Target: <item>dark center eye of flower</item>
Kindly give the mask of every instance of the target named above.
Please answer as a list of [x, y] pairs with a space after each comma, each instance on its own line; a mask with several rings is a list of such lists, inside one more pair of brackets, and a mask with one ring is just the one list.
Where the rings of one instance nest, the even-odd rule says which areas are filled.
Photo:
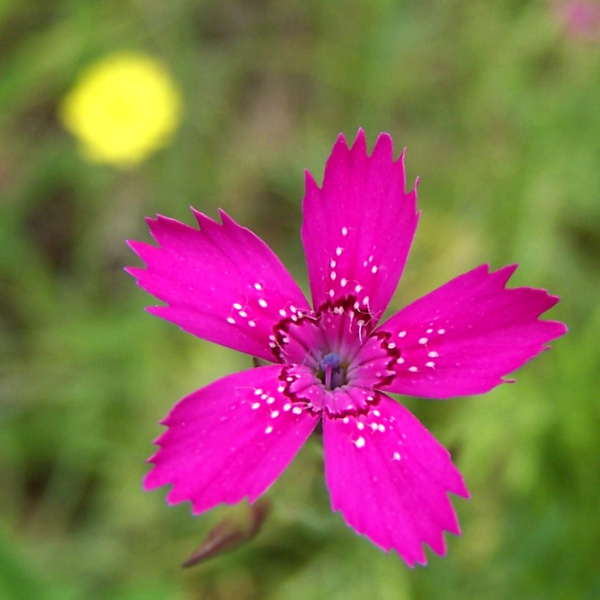
[[341, 357], [337, 354], [332, 352], [324, 356], [319, 362], [317, 376], [327, 389], [333, 389], [347, 383], [346, 373], [346, 369], [342, 363]]

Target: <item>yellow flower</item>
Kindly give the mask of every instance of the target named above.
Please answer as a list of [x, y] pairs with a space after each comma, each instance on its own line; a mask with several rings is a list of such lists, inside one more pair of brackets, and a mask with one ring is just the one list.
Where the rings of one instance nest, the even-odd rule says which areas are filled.
[[113, 164], [123, 168], [131, 167], [142, 161], [151, 153], [168, 143], [181, 118], [181, 96], [170, 76], [162, 64], [151, 57], [135, 53], [119, 53], [107, 57], [88, 68], [64, 99], [59, 110], [59, 116], [64, 125], [80, 142], [84, 153], [90, 160]]

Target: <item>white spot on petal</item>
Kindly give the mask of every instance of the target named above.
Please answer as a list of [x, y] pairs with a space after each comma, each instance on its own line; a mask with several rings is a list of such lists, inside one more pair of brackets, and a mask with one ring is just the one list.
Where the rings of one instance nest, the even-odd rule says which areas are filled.
[[330, 279], [334, 282], [337, 276], [335, 271], [331, 271], [330, 275]]
[[363, 448], [365, 445], [365, 439], [361, 436], [354, 442], [357, 448]]
[[286, 412], [287, 412], [291, 409], [291, 405], [290, 403], [286, 403], [283, 407], [283, 411]]
[[346, 278], [342, 278], [340, 282], [340, 284], [342, 288], [346, 286], [348, 281]]
[[432, 351], [428, 353], [428, 355], [429, 357], [434, 358], [439, 357], [439, 356], [438, 352], [434, 351]]
[[259, 408], [260, 407], [260, 403], [258, 402], [254, 402], [256, 403], [253, 403], [251, 407], [253, 411], [254, 410], [255, 410]]
[[257, 282], [257, 283], [254, 284], [254, 288], [259, 291], [261, 291], [263, 288], [261, 284]]
[[294, 414], [298, 415], [302, 414], [302, 408], [298, 406], [297, 406], [293, 408], [292, 411]]
[[425, 366], [430, 368], [434, 368], [435, 367], [435, 363], [433, 361], [429, 361], [425, 363]]
[[262, 298], [258, 300], [258, 304], [263, 308], [266, 308], [267, 306], [267, 302]]
[[401, 460], [401, 456], [400, 453], [396, 452], [395, 452], [393, 456], [394, 460], [398, 461]]
[[344, 226], [341, 230], [342, 236], [347, 236], [348, 232], [348, 228]]
[[228, 317], [227, 320], [228, 323], [232, 325], [236, 324], [235, 323], [235, 321], [232, 317]]
[[359, 430], [363, 430], [365, 426], [363, 422], [359, 422], [357, 423], [357, 427]]
[[266, 435], [267, 434], [269, 434], [273, 431], [273, 427], [272, 426], [268, 426], [265, 430]]
[[257, 324], [253, 321], [249, 321], [248, 324], [249, 327], [255, 327], [256, 325]]
[[371, 269], [371, 273], [373, 274], [377, 273], [378, 269], [378, 268], [375, 264]]
[[359, 284], [358, 283], [355, 287], [355, 292], [358, 293], [363, 289], [363, 286]]
[[416, 366], [412, 366], [407, 369], [411, 372], [418, 372], [418, 368]]
[[421, 337], [418, 341], [419, 344], [423, 345], [427, 343], [428, 342], [428, 338], [424, 337]]
[[401, 331], [398, 333], [398, 337], [402, 338], [406, 336], [407, 332], [405, 331]]
[[440, 329], [436, 332], [440, 335], [441, 335], [445, 334], [446, 330], [444, 329]]
[[237, 303], [234, 303], [233, 306], [233, 308], [237, 310], [241, 310], [243, 308], [241, 304]]
[[279, 411], [277, 410], [273, 410], [270, 415], [273, 419], [278, 417], [279, 415]]
[[341, 256], [342, 252], [343, 252], [343, 248], [341, 247], [337, 247], [335, 252], [338, 257]]

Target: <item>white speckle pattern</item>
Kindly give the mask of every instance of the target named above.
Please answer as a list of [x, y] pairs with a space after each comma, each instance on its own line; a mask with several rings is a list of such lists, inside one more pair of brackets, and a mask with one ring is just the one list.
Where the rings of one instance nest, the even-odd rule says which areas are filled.
[[426, 337], [421, 337], [418, 341], [418, 343], [422, 345], [427, 344], [428, 340], [428, 338]]
[[348, 228], [344, 226], [341, 230], [342, 236], [347, 236], [348, 232]]
[[279, 412], [278, 410], [275, 410], [271, 412], [270, 416], [274, 419], [278, 417], [280, 413]]
[[283, 407], [283, 411], [286, 412], [287, 412], [291, 409], [291, 405], [290, 403], [286, 403]]
[[330, 275], [330, 279], [334, 282], [337, 276], [335, 271], [331, 271]]
[[262, 298], [261, 297], [258, 301], [258, 303], [262, 308], [266, 308], [267, 306], [267, 301]]
[[444, 329], [438, 329], [437, 333], [440, 335], [441, 335], [445, 334], [446, 330]]
[[337, 247], [335, 252], [336, 256], [340, 257], [343, 251], [343, 248], [341, 247]]
[[251, 405], [252, 410], [256, 410], [260, 407], [260, 403], [258, 402], [256, 402]]
[[340, 281], [340, 285], [342, 288], [346, 286], [348, 282], [348, 281], [346, 278], [342, 278]]
[[238, 310], [242, 310], [242, 305], [238, 303], [234, 303], [233, 306], [234, 309]]
[[279, 312], [280, 316], [284, 318], [287, 316], [287, 311], [286, 313], [285, 309], [280, 309]]
[[401, 331], [398, 333], [398, 337], [403, 338], [406, 336], [407, 332], [405, 331]]
[[259, 291], [261, 291], [263, 288], [261, 284], [257, 282], [257, 283], [254, 284], [254, 288]]
[[432, 351], [428, 353], [428, 355], [429, 357], [434, 358], [439, 357], [439, 353], [436, 351]]
[[378, 268], [375, 264], [371, 269], [371, 273], [374, 274], [376, 274], [378, 270]]
[[292, 409], [292, 413], [298, 415], [302, 414], [302, 408], [298, 406], [296, 406]]
[[265, 430], [265, 434], [269, 434], [273, 431], [273, 427], [272, 426], [268, 426]]
[[416, 366], [412, 366], [407, 369], [411, 372], [418, 372], [418, 368]]
[[232, 317], [228, 317], [227, 320], [228, 323], [232, 325], [235, 325], [235, 321]]
[[363, 286], [359, 284], [358, 283], [355, 287], [355, 291], [356, 293], [360, 293], [360, 292], [363, 288]]
[[365, 426], [363, 422], [357, 422], [357, 427], [359, 430], [363, 430]]
[[435, 367], [435, 363], [433, 361], [429, 361], [425, 363], [425, 366], [430, 368], [434, 368]]
[[255, 327], [256, 325], [255, 321], [249, 321], [248, 324], [249, 327]]
[[365, 445], [365, 441], [364, 437], [361, 436], [354, 442], [357, 448], [363, 448]]
[[393, 459], [397, 461], [399, 461], [401, 460], [401, 456], [399, 452], [395, 452], [393, 456]]

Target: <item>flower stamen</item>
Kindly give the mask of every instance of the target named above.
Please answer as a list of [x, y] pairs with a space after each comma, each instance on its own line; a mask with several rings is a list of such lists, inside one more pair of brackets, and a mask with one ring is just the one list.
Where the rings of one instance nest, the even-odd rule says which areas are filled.
[[324, 384], [326, 388], [330, 390], [345, 384], [346, 382], [346, 371], [342, 364], [342, 359], [338, 354], [331, 352], [324, 356], [324, 357], [319, 363], [319, 367], [318, 376]]

